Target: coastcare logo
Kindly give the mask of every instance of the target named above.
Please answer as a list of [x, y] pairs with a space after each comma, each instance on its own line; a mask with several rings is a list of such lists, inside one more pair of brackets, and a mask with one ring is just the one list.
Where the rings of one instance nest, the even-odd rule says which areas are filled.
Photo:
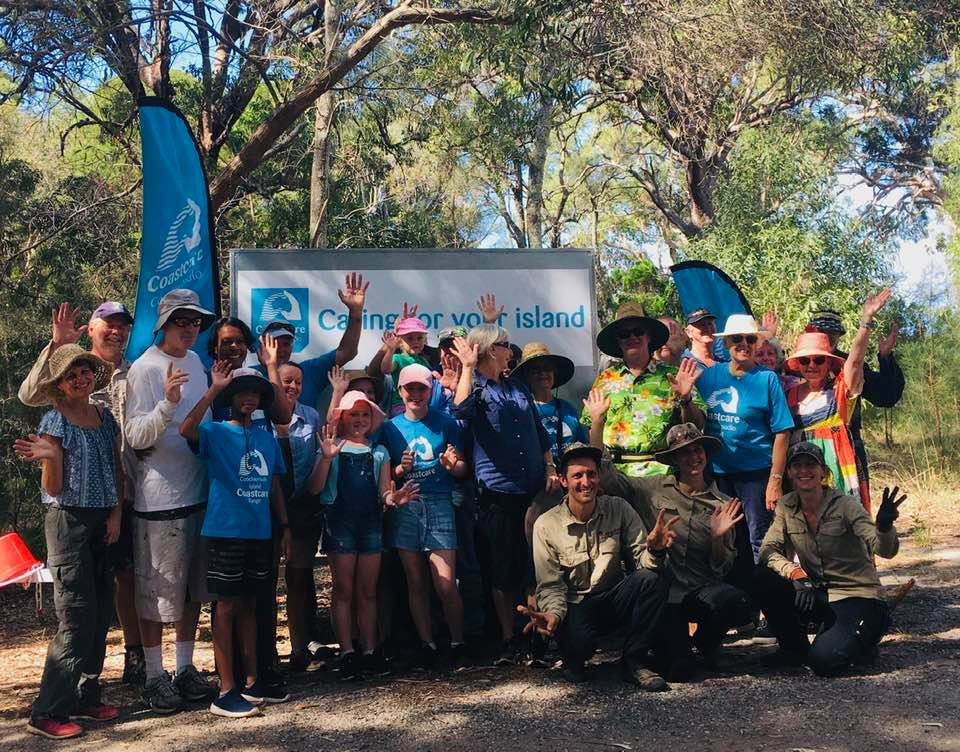
[[705, 401], [708, 407], [710, 417], [722, 424], [737, 424], [741, 422], [741, 418], [736, 414], [739, 403], [739, 394], [737, 389], [732, 386], [716, 390], [709, 395]]
[[240, 461], [239, 470], [239, 476], [244, 477], [249, 476], [252, 472], [262, 477], [267, 476], [268, 472], [267, 464], [264, 455], [258, 450], [254, 449], [244, 454]]
[[293, 351], [300, 352], [306, 347], [309, 341], [309, 290], [305, 288], [252, 288], [251, 293], [251, 306], [253, 330], [258, 337], [268, 324], [274, 321], [283, 321], [290, 324], [294, 329], [296, 334]]
[[156, 268], [156, 273], [148, 279], [147, 287], [150, 292], [162, 292], [178, 286], [182, 286], [191, 279], [198, 280], [201, 273], [198, 265], [204, 256], [201, 244], [201, 209], [197, 203], [188, 198], [185, 205], [171, 223]]

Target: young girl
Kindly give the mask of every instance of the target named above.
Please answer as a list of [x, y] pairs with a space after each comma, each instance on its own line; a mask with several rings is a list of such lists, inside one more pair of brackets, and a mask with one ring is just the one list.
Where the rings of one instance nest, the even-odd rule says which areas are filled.
[[[334, 413], [332, 422], [321, 431], [320, 451], [310, 480], [312, 494], [321, 494], [321, 501], [327, 505], [323, 548], [329, 556], [333, 578], [332, 606], [334, 627], [340, 647], [340, 679], [355, 678], [364, 668], [376, 672], [376, 592], [382, 546], [382, 502], [388, 506], [399, 506], [417, 497], [418, 485], [407, 483], [398, 491], [390, 476], [390, 463], [386, 448], [372, 445], [369, 436], [380, 428], [385, 414], [359, 391], [351, 391], [344, 395]], [[354, 595], [358, 603], [356, 610], [364, 658], [361, 664], [354, 651], [352, 635]]]
[[[401, 414], [404, 410], [403, 401], [399, 393], [398, 381], [400, 371], [408, 365], [416, 363], [429, 368], [429, 362], [423, 353], [427, 340], [427, 328], [419, 318], [410, 317], [399, 320], [395, 329], [395, 336], [386, 336], [384, 343], [384, 353], [381, 363], [381, 373], [392, 375], [393, 385], [388, 412], [391, 417]], [[396, 354], [398, 347], [402, 352]]]
[[109, 385], [112, 366], [76, 344], [57, 347], [49, 360], [50, 377], [37, 390], [54, 409], [43, 415], [37, 433], [14, 443], [14, 450], [24, 460], [42, 462], [41, 497], [47, 509], [44, 523], [48, 565], [53, 578], [58, 630], [48, 649], [39, 695], [34, 702], [27, 732], [53, 739], [65, 739], [83, 734], [83, 728], [70, 718], [109, 721], [120, 715], [117, 708], [100, 702], [99, 678], [104, 662], [106, 637], [113, 613], [113, 580], [107, 557], [107, 546], [118, 540], [122, 508], [117, 502], [122, 492], [122, 477], [117, 445], [119, 430], [110, 411], [89, 402], [90, 394]]

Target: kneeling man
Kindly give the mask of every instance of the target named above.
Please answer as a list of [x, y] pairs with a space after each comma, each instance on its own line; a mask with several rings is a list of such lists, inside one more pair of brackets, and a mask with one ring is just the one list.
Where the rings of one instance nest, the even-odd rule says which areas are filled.
[[[646, 536], [639, 516], [621, 497], [598, 496], [601, 450], [580, 443], [571, 445], [561, 456], [560, 479], [566, 494], [560, 504], [537, 519], [533, 534], [533, 554], [537, 583], [537, 611], [518, 606], [519, 611], [531, 619], [525, 630], [536, 629], [542, 634], [557, 637], [563, 659], [565, 676], [572, 681], [584, 680], [584, 663], [593, 655], [597, 638], [624, 627], [627, 631], [621, 664], [623, 679], [651, 692], [668, 689], [662, 677], [643, 666], [649, 650], [659, 648], [669, 587], [667, 580], [657, 574], [664, 570], [665, 555], [675, 536], [671, 529], [677, 518], [664, 523], [662, 511], [652, 531]], [[636, 570], [626, 574], [622, 560], [633, 561]]]

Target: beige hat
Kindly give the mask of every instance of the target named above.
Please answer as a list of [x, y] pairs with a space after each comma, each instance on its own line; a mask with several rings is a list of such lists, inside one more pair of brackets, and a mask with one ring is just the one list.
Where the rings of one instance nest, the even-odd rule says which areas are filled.
[[159, 332], [173, 313], [180, 309], [192, 311], [201, 314], [203, 320], [200, 329], [202, 331], [209, 327], [216, 320], [216, 315], [200, 305], [199, 297], [195, 291], [183, 288], [179, 288], [170, 291], [160, 299], [157, 309], [157, 318], [154, 328], [154, 333]]
[[43, 398], [43, 404], [56, 404], [62, 395], [58, 387], [58, 383], [64, 375], [79, 363], [85, 363], [94, 371], [95, 377], [94, 392], [104, 388], [110, 383], [110, 378], [114, 368], [112, 364], [107, 362], [76, 344], [67, 344], [57, 348], [50, 357], [48, 363], [49, 377], [38, 385], [38, 394]]
[[719, 331], [714, 334], [714, 337], [723, 337], [735, 335], [755, 335], [761, 340], [767, 339], [767, 334], [760, 329], [755, 318], [748, 314], [731, 314], [727, 319], [723, 331]]
[[574, 364], [572, 360], [564, 356], [552, 354], [544, 343], [532, 342], [523, 347], [520, 361], [512, 371], [510, 376], [522, 376], [524, 370], [532, 361], [548, 362], [553, 368], [555, 374], [553, 387], [556, 388], [568, 382], [573, 377], [575, 370]]

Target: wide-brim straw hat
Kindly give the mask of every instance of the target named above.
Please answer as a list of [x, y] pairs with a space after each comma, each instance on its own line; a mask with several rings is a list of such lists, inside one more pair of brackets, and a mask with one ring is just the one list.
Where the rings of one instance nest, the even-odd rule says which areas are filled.
[[764, 340], [768, 337], [767, 333], [761, 330], [755, 318], [748, 314], [731, 314], [726, 320], [723, 331], [716, 332], [713, 336], [718, 338], [736, 335], [756, 335], [759, 340]]
[[234, 369], [231, 381], [222, 391], [217, 400], [228, 404], [232, 402], [233, 396], [240, 392], [251, 391], [259, 393], [260, 397], [259, 407], [264, 410], [273, 403], [275, 396], [274, 386], [262, 374], [251, 368], [245, 367]]
[[349, 382], [347, 387], [347, 391], [357, 391], [354, 386], [355, 382], [361, 380], [368, 380], [372, 382], [376, 401], [379, 403], [383, 401], [385, 393], [385, 389], [384, 382], [382, 377], [374, 377], [362, 369], [355, 369], [346, 371]]
[[662, 347], [669, 338], [669, 331], [666, 325], [656, 319], [647, 316], [642, 306], [638, 303], [625, 303], [618, 307], [613, 321], [601, 329], [597, 336], [596, 343], [599, 350], [605, 354], [612, 357], [621, 358], [623, 354], [616, 335], [621, 326], [632, 323], [644, 325], [650, 332], [650, 348], [652, 352]]
[[38, 392], [44, 400], [43, 404], [56, 404], [62, 395], [57, 385], [60, 379], [71, 369], [81, 363], [87, 364], [94, 373], [95, 379], [93, 391], [98, 391], [109, 385], [114, 366], [80, 346], [75, 344], [67, 344], [57, 348], [49, 358], [48, 363], [49, 377], [38, 385]]
[[383, 424], [386, 416], [379, 406], [368, 400], [362, 392], [358, 391], [348, 391], [341, 399], [339, 404], [335, 409], [331, 411], [330, 422], [336, 424], [339, 422], [343, 413], [352, 409], [356, 404], [361, 402], [370, 406], [371, 410], [371, 427], [369, 433], [375, 433]]
[[575, 371], [575, 366], [571, 359], [560, 355], [552, 354], [546, 344], [532, 341], [523, 347], [520, 360], [510, 375], [523, 377], [527, 368], [533, 363], [548, 365], [554, 370], [554, 388], [560, 387], [572, 379]]
[[673, 464], [672, 460], [678, 451], [687, 446], [695, 444], [701, 445], [708, 456], [722, 447], [722, 442], [716, 437], [704, 434], [691, 422], [675, 425], [669, 430], [666, 439], [667, 449], [657, 452], [654, 456], [657, 462], [665, 464]]
[[796, 360], [801, 357], [811, 357], [822, 356], [827, 357], [831, 370], [838, 371], [844, 364], [844, 359], [833, 353], [828, 335], [820, 332], [807, 332], [799, 335], [794, 349], [784, 363], [785, 368], [794, 372], [800, 372], [800, 365]]

